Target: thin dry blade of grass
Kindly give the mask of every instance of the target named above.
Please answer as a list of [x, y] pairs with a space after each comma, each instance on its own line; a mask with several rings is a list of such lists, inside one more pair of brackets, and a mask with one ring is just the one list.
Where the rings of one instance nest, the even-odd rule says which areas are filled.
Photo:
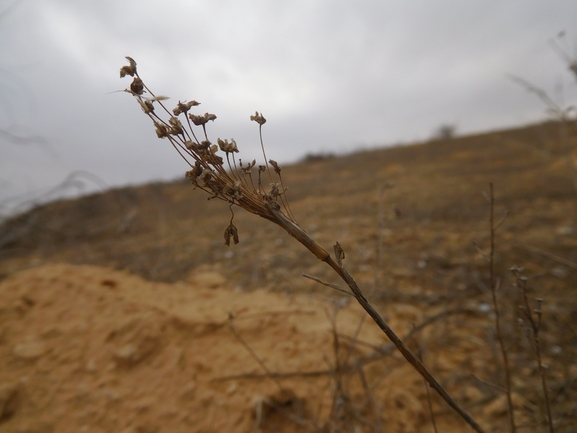
[[495, 322], [496, 336], [498, 340], [502, 359], [505, 378], [505, 384], [510, 431], [513, 433], [517, 432], [514, 409], [512, 398], [511, 370], [509, 364], [507, 352], [504, 342], [499, 305], [497, 298], [497, 292], [500, 286], [500, 280], [497, 280], [495, 272], [495, 232], [504, 220], [496, 226], [494, 216], [495, 201], [493, 184], [490, 182], [490, 194], [488, 198], [490, 207], [490, 251], [489, 255], [490, 281], [493, 308], [495, 313]]

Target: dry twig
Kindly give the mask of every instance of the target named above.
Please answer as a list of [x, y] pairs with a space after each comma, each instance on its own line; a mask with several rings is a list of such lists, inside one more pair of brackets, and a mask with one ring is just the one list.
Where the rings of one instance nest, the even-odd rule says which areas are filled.
[[504, 342], [501, 321], [500, 312], [497, 297], [497, 292], [500, 286], [500, 280], [496, 280], [494, 255], [495, 253], [495, 233], [497, 228], [501, 225], [504, 220], [497, 225], [494, 222], [494, 211], [495, 203], [493, 185], [494, 184], [490, 183], [490, 193], [489, 197], [490, 211], [490, 251], [489, 255], [490, 277], [490, 284], [493, 306], [495, 314], [495, 324], [496, 334], [501, 352], [502, 359], [505, 377], [505, 384], [508, 412], [510, 427], [512, 433], [516, 433], [516, 428], [514, 412], [514, 408], [512, 400], [511, 372], [509, 364], [508, 357]]
[[535, 354], [541, 379], [541, 383], [545, 401], [545, 406], [548, 424], [550, 433], [554, 433], [554, 427], [553, 423], [548, 389], [546, 381], [546, 376], [545, 367], [542, 361], [539, 333], [541, 327], [542, 313], [541, 306], [544, 299], [536, 298], [538, 306], [534, 309], [531, 309], [528, 298], [528, 288], [527, 284], [528, 278], [523, 275], [523, 268], [513, 267], [509, 269], [515, 274], [516, 284], [520, 291], [522, 305], [519, 308], [524, 318], [523, 319], [527, 327], [527, 335], [530, 340], [535, 351]]

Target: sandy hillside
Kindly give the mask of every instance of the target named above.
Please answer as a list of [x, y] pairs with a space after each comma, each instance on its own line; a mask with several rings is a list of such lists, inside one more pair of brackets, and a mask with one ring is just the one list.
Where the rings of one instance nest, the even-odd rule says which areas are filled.
[[[307, 431], [326, 422], [330, 409], [333, 386], [327, 373], [335, 360], [330, 317], [336, 304], [301, 295], [292, 297], [261, 291], [243, 293], [229, 289], [221, 275], [210, 273], [201, 274], [190, 284], [152, 283], [125, 273], [92, 266], [51, 265], [17, 273], [0, 283], [0, 314], [2, 331], [0, 349], [0, 432], [249, 432], [256, 428], [262, 431]], [[396, 359], [393, 374], [387, 374], [379, 364], [368, 365], [364, 372], [368, 381], [382, 380], [378, 392], [381, 404], [395, 410], [384, 413], [390, 431], [420, 431], [421, 426], [430, 424], [425, 417], [425, 391], [421, 379]], [[344, 336], [354, 336], [363, 315], [356, 305], [344, 305], [337, 317], [337, 332], [341, 334], [342, 352], [351, 352], [348, 359], [359, 358], [372, 352], [358, 343], [353, 349]], [[234, 329], [272, 373], [309, 372], [276, 380], [259, 377], [264, 372], [230, 329], [229, 313], [233, 315]], [[385, 345], [384, 336], [368, 321], [362, 327], [358, 340], [378, 346]], [[398, 317], [390, 317], [392, 325], [418, 320], [417, 309], [400, 305]], [[364, 393], [356, 379], [345, 381], [350, 395]]]

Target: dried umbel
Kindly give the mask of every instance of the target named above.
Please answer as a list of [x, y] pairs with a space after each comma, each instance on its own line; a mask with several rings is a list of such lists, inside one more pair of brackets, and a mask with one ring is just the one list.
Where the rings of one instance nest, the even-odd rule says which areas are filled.
[[[343, 248], [337, 242], [334, 248], [335, 259], [298, 225], [290, 209], [286, 195], [287, 188], [283, 184], [280, 167], [275, 160], [267, 160], [262, 138], [262, 127], [266, 121], [262, 113], [257, 112], [249, 118], [259, 124], [259, 134], [265, 165], [256, 166], [255, 160], [244, 166], [239, 158], [237, 163], [235, 155], [239, 151], [235, 139], [217, 139], [216, 145], [208, 138], [206, 126], [209, 122], [216, 120], [216, 115], [210, 113], [200, 114], [188, 113], [192, 108], [199, 105], [198, 101], [179, 102], [171, 112], [163, 103], [166, 97], [154, 95], [138, 75], [136, 62], [128, 56], [129, 65], [120, 68], [120, 77], [133, 76], [131, 86], [125, 90], [136, 98], [143, 111], [152, 121], [158, 137], [168, 140], [190, 167], [186, 175], [193, 185], [209, 194], [209, 199], [220, 199], [230, 204], [231, 209], [237, 206], [279, 225], [319, 259], [329, 265], [350, 288], [349, 294], [353, 296], [413, 367], [466, 422], [478, 432], [483, 432], [480, 427], [448, 394], [417, 357], [395, 333], [365, 297], [356, 282], [343, 266], [345, 255]], [[238, 231], [231, 220], [223, 235], [226, 245], [239, 242]]]
[[[235, 140], [218, 138], [214, 144], [207, 135], [207, 124], [216, 120], [217, 116], [211, 113], [198, 114], [190, 113], [192, 108], [201, 104], [197, 100], [179, 101], [173, 109], [169, 110], [163, 101], [169, 98], [162, 96], [156, 96], [145, 84], [138, 74], [136, 62], [131, 57], [126, 57], [130, 64], [120, 68], [120, 77], [131, 76], [134, 80], [125, 91], [133, 95], [146, 115], [151, 119], [158, 138], [167, 139], [189, 165], [191, 169], [184, 175], [198, 188], [210, 194], [209, 199], [219, 199], [243, 208], [252, 213], [277, 223], [276, 212], [281, 212], [286, 219], [296, 224], [286, 197], [286, 189], [282, 181], [280, 168], [277, 162], [272, 160], [267, 162], [262, 141], [262, 125], [267, 121], [262, 114], [257, 112], [249, 118], [258, 124], [265, 165], [253, 170], [256, 161], [243, 166], [241, 159], [237, 162], [235, 154], [240, 151]], [[231, 223], [224, 232], [227, 246], [231, 237], [238, 243], [237, 228]], [[269, 163], [274, 169], [270, 170]]]

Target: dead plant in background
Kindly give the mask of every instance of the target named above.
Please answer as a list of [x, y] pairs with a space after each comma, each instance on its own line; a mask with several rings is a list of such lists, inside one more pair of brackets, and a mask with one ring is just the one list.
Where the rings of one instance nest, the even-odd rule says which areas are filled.
[[523, 273], [523, 268], [513, 267], [509, 270], [514, 274], [516, 281], [515, 285], [519, 289], [521, 301], [519, 308], [521, 315], [521, 321], [525, 327], [526, 333], [530, 343], [534, 350], [541, 382], [545, 405], [545, 415], [550, 433], [554, 433], [555, 429], [554, 427], [548, 388], [546, 377], [546, 370], [542, 358], [542, 352], [539, 333], [541, 329], [542, 319], [542, 310], [543, 298], [536, 298], [537, 308], [531, 308], [528, 296], [529, 288], [528, 283], [528, 279]]
[[490, 209], [490, 216], [489, 220], [490, 226], [490, 248], [489, 257], [490, 279], [490, 285], [492, 301], [495, 318], [495, 325], [496, 335], [500, 348], [505, 378], [505, 386], [507, 401], [509, 423], [511, 433], [516, 433], [516, 427], [514, 409], [512, 398], [512, 386], [511, 371], [502, 329], [502, 320], [497, 297], [497, 293], [500, 286], [500, 279], [496, 279], [495, 268], [495, 233], [507, 216], [507, 212], [499, 223], [495, 225], [495, 217], [494, 213], [495, 203], [493, 184], [490, 182], [490, 194], [488, 198]]
[[138, 74], [136, 61], [127, 56], [128, 64], [120, 69], [120, 77], [131, 76], [133, 80], [126, 92], [133, 95], [146, 115], [152, 120], [158, 138], [167, 139], [189, 166], [185, 175], [193, 185], [209, 194], [209, 199], [218, 199], [230, 204], [231, 219], [224, 232], [225, 245], [239, 242], [238, 230], [234, 223], [234, 206], [240, 207], [281, 227], [317, 257], [331, 267], [350, 289], [347, 293], [355, 298], [406, 359], [437, 393], [477, 432], [483, 431], [474, 419], [454, 401], [418, 358], [396, 334], [366, 298], [354, 279], [343, 266], [344, 251], [338, 242], [334, 245], [334, 258], [300, 227], [291, 211], [281, 173], [281, 168], [275, 160], [267, 159], [262, 138], [262, 127], [267, 120], [258, 111], [249, 118], [259, 124], [259, 137], [265, 164], [256, 166], [256, 160], [247, 163], [235, 157], [239, 150], [234, 139], [217, 139], [216, 144], [209, 140], [206, 124], [217, 119], [215, 113], [193, 114], [190, 110], [200, 104], [194, 100], [179, 102], [173, 110], [169, 110], [163, 102], [168, 97], [155, 95], [146, 85]]
[[[520, 77], [509, 74], [508, 76], [511, 80], [539, 98], [545, 105], [547, 115], [559, 124], [559, 140], [566, 156], [567, 164], [570, 170], [574, 189], [577, 195], [577, 159], [574, 154], [575, 149], [571, 148], [569, 144], [569, 137], [568, 128], [570, 124], [577, 122], [575, 118], [577, 114], [577, 105], [566, 105], [556, 102], [545, 90]], [[568, 53], [569, 49], [564, 50], [555, 39], [551, 39], [550, 44], [553, 49], [568, 65], [568, 69], [577, 81], [577, 58], [571, 57]], [[566, 42], [566, 32], [562, 31], [557, 35], [557, 39]]]
[[565, 44], [565, 49], [561, 47], [559, 42], [554, 39], [549, 40], [550, 45], [557, 54], [565, 61], [568, 66], [568, 68], [573, 74], [575, 79], [577, 80], [577, 48], [572, 50], [576, 53], [572, 56], [569, 54], [571, 48], [567, 42], [566, 35], [567, 37], [567, 32], [564, 30], [557, 34], [557, 39]]
[[[498, 343], [501, 356], [502, 378], [499, 377], [498, 382], [490, 385], [505, 394], [507, 402], [507, 412], [510, 432], [515, 433], [524, 427], [517, 424], [513, 396], [513, 382], [514, 364], [510, 361], [508, 351], [512, 349], [511, 336], [507, 337], [504, 324], [504, 311], [503, 293], [499, 301], [498, 295], [501, 290], [501, 278], [497, 277], [495, 256], [496, 252], [496, 233], [509, 215], [507, 210], [499, 222], [495, 223], [495, 200], [493, 183], [489, 183], [489, 194], [484, 194], [489, 204], [489, 252], [485, 253], [478, 248], [479, 252], [485, 257], [489, 265], [490, 291], [494, 317], [495, 336]], [[514, 286], [519, 290], [517, 302], [521, 305], [517, 308], [520, 315], [515, 314], [519, 323], [523, 328], [533, 350], [539, 373], [544, 402], [541, 406], [543, 419], [547, 422], [549, 433], [555, 432], [549, 392], [546, 377], [546, 368], [543, 362], [540, 335], [542, 320], [542, 310], [543, 298], [537, 298], [533, 299], [537, 304], [537, 308], [532, 309], [530, 305], [528, 279], [523, 273], [524, 269], [516, 266], [509, 268], [515, 278]], [[540, 419], [537, 423], [543, 423]]]

